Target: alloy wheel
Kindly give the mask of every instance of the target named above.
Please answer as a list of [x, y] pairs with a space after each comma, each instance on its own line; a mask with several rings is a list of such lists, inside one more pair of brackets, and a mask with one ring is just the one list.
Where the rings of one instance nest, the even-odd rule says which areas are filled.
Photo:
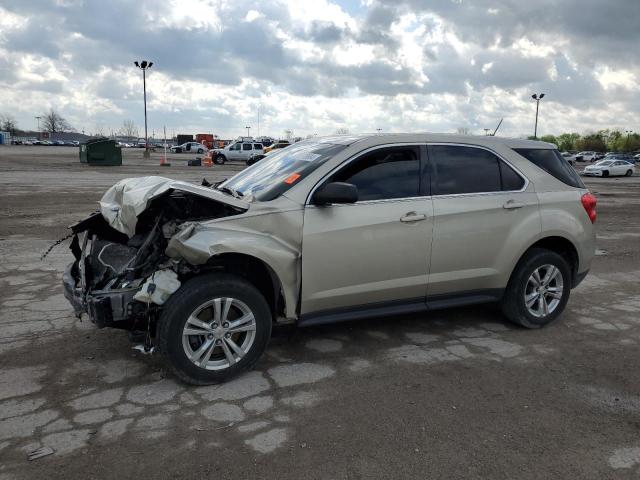
[[545, 317], [553, 312], [559, 306], [563, 293], [563, 279], [561, 271], [555, 266], [550, 264], [546, 264], [535, 269], [529, 278], [525, 287], [524, 298], [525, 304], [527, 309], [530, 314], [537, 318]]
[[188, 318], [183, 328], [182, 335], [182, 343], [185, 355], [192, 363], [201, 368], [209, 370], [221, 370], [231, 367], [243, 359], [253, 345], [256, 334], [256, 320], [254, 314], [247, 305], [238, 299], [227, 297], [213, 299], [197, 307]]

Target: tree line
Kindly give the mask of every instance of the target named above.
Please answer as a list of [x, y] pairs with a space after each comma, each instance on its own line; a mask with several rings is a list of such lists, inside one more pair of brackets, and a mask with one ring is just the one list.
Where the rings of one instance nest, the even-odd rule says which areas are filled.
[[[604, 152], [608, 151], [621, 152], [634, 152], [640, 150], [640, 134], [636, 133], [627, 133], [619, 130], [611, 129], [607, 129], [583, 135], [576, 133], [563, 133], [559, 135], [546, 135], [538, 138], [539, 140], [550, 143], [556, 144], [560, 151], [568, 151], [572, 150], [583, 151], [591, 151]], [[532, 136], [528, 138], [534, 139]]]

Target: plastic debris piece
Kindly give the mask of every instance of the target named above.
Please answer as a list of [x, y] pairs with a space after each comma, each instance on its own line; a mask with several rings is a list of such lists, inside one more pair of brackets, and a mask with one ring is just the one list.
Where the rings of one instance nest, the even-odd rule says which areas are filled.
[[56, 452], [50, 447], [45, 446], [37, 449], [33, 451], [28, 454], [28, 460], [31, 461], [50, 455]]

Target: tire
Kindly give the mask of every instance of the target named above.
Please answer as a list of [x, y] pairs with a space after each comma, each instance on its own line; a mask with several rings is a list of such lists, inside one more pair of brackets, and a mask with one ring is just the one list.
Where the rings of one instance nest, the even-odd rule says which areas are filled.
[[632, 170], [628, 170], [625, 175], [626, 176], [630, 177], [630, 175], [631, 177], [633, 173]]
[[[569, 265], [563, 257], [552, 251], [540, 248], [533, 248], [526, 253], [518, 263], [510, 279], [501, 303], [503, 313], [510, 321], [523, 327], [533, 329], [542, 327], [551, 322], [563, 312], [569, 297], [571, 288], [571, 270]], [[548, 304], [549, 313], [544, 314], [544, 308], [539, 301], [540, 293], [533, 302], [530, 308], [539, 310], [542, 315], [534, 315], [526, 303], [525, 295], [531, 296], [536, 294], [535, 282], [531, 281], [536, 270], [544, 277], [549, 270], [544, 266], [553, 266], [558, 272], [549, 286], [550, 290], [544, 296], [544, 302]], [[553, 293], [559, 294], [561, 298], [552, 298]], [[561, 283], [557, 282], [558, 276]], [[555, 293], [551, 290], [555, 288]]]
[[214, 159], [214, 163], [217, 165], [222, 165], [225, 163], [226, 159], [224, 155], [217, 155]]
[[609, 177], [609, 171], [606, 171], [606, 170], [602, 172], [602, 176], [605, 177]]
[[202, 154], [204, 152], [203, 149], [198, 149], [197, 152], [197, 154]]
[[[263, 354], [271, 336], [272, 316], [266, 300], [254, 286], [239, 276], [213, 273], [201, 275], [188, 280], [165, 304], [158, 323], [156, 345], [169, 367], [178, 378], [187, 383], [195, 385], [205, 385], [223, 382], [253, 367]], [[222, 328], [222, 320], [215, 330], [210, 329], [212, 324], [217, 323], [212, 320], [211, 306], [199, 310], [215, 299], [233, 299], [227, 317], [232, 325], [235, 320], [248, 316], [247, 311], [253, 315], [253, 324], [254, 330], [231, 333]], [[231, 347], [231, 343], [246, 350], [242, 358], [237, 358], [237, 351]], [[192, 355], [202, 360], [205, 366], [196, 365], [188, 355]], [[197, 314], [198, 325], [188, 321], [192, 314]], [[185, 334], [187, 324], [189, 331], [204, 332], [206, 334]], [[205, 354], [201, 356], [197, 353], [202, 346]], [[202, 324], [207, 324], [210, 330], [203, 330]], [[229, 351], [234, 362], [229, 361]], [[212, 347], [204, 347], [205, 342]], [[241, 323], [246, 327], [249, 323]]]

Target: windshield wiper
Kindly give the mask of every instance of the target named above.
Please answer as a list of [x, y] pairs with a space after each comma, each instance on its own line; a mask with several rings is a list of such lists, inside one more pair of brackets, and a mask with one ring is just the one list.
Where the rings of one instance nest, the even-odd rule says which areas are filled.
[[222, 192], [229, 194], [235, 198], [240, 198], [244, 195], [242, 193], [234, 190], [229, 187], [225, 186], [221, 187], [216, 188]]

